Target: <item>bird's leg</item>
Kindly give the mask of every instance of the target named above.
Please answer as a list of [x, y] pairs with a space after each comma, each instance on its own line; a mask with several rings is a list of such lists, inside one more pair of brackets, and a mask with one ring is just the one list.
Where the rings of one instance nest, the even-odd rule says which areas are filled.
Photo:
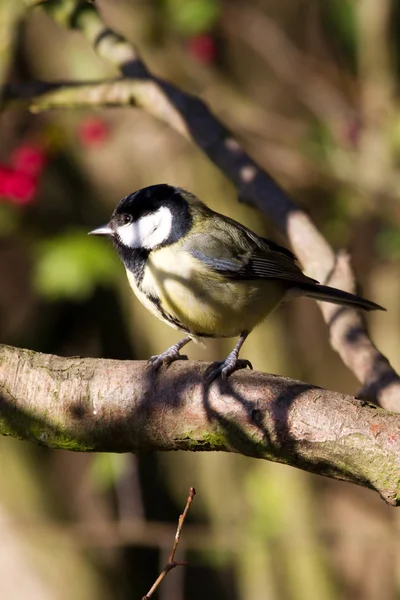
[[152, 356], [148, 361], [149, 366], [155, 371], [159, 369], [163, 365], [169, 366], [173, 362], [177, 360], [188, 360], [188, 356], [179, 354], [180, 349], [192, 340], [191, 336], [187, 336], [187, 337], [178, 342], [170, 347], [165, 351], [161, 354]]
[[240, 369], [249, 367], [251, 370], [253, 367], [249, 360], [238, 358], [239, 352], [249, 333], [250, 332], [242, 332], [235, 347], [223, 362], [214, 362], [208, 367], [205, 374], [206, 378], [209, 383], [214, 380], [217, 376], [221, 375], [222, 379], [227, 379], [227, 377], [235, 371]]

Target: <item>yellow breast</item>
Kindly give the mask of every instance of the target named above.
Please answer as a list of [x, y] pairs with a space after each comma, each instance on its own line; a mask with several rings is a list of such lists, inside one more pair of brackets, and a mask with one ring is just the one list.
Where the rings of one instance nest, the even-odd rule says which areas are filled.
[[[243, 331], [251, 331], [281, 300], [286, 291], [276, 282], [271, 286], [271, 280], [231, 281], [211, 272], [204, 264], [180, 248], [174, 247], [167, 247], [150, 254], [139, 289], [132, 275], [127, 271], [128, 278], [132, 288], [140, 301], [152, 312], [161, 319], [165, 320], [156, 305], [148, 297], [159, 298], [163, 313], [168, 313], [174, 320], [178, 321], [194, 335], [218, 337], [235, 337]], [[172, 327], [178, 325], [167, 321]]]

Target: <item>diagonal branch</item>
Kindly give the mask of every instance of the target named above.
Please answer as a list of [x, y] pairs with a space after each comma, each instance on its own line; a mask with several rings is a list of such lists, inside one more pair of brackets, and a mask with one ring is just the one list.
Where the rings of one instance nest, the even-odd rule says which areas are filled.
[[0, 433], [52, 447], [81, 451], [134, 452], [150, 450], [226, 451], [288, 464], [305, 470], [374, 489], [391, 505], [400, 505], [400, 416], [354, 398], [274, 375], [251, 372], [237, 372], [226, 382], [216, 381], [209, 387], [204, 387], [204, 372], [207, 365], [201, 362], [177, 363], [153, 377], [142, 362], [129, 362], [84, 358], [63, 358], [5, 346], [0, 346]]

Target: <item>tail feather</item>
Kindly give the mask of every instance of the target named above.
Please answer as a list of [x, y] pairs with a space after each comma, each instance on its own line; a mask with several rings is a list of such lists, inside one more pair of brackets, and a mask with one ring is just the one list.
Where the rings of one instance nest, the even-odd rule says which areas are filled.
[[300, 287], [305, 296], [319, 300], [349, 307], [362, 309], [367, 311], [376, 310], [381, 310], [386, 311], [385, 308], [373, 302], [361, 297], [332, 287], [316, 284], [306, 284]]

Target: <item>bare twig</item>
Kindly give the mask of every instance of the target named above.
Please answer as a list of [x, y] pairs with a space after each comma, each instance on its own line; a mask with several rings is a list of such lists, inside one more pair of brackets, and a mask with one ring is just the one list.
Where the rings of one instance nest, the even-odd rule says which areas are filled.
[[175, 561], [175, 555], [178, 545], [182, 528], [191, 504], [196, 492], [194, 487], [190, 487], [189, 494], [184, 511], [180, 516], [178, 521], [178, 525], [170, 555], [167, 563], [147, 594], [141, 600], [148, 600], [153, 594], [163, 580], [172, 569], [178, 566], [183, 566], [187, 564], [186, 562]]

